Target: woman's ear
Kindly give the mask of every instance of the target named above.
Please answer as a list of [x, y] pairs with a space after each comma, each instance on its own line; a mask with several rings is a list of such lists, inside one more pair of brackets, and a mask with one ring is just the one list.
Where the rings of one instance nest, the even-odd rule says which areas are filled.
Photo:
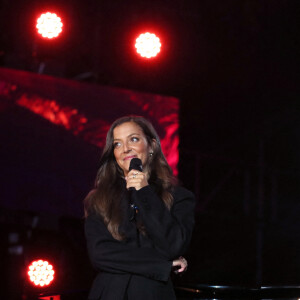
[[149, 151], [153, 155], [154, 152], [157, 146], [157, 142], [156, 139], [152, 139], [151, 141], [151, 145]]

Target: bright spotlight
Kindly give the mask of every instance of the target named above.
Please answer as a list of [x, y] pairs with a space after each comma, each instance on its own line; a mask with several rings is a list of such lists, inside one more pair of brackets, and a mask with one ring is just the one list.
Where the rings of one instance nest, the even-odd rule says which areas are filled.
[[54, 273], [53, 266], [46, 261], [45, 261], [41, 259], [39, 260], [33, 261], [28, 267], [28, 271], [27, 273], [30, 281], [36, 286], [38, 286], [42, 287], [50, 285], [54, 279]]
[[149, 58], [155, 57], [160, 51], [161, 46], [160, 39], [154, 34], [147, 32], [145, 33], [140, 35], [136, 40], [136, 42], [135, 46], [137, 50], [136, 50], [142, 57]]
[[42, 35], [45, 38], [51, 39], [57, 37], [62, 31], [62, 27], [63, 25], [61, 21], [61, 18], [59, 17], [54, 13], [47, 12], [47, 13], [40, 14], [42, 15], [37, 19], [37, 23], [36, 28], [38, 29], [38, 33]]

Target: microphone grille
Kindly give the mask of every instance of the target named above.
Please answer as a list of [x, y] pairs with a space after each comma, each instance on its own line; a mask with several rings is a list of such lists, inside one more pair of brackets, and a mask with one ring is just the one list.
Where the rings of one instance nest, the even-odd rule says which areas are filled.
[[134, 170], [132, 169], [142, 172], [142, 161], [138, 158], [132, 158], [130, 162], [129, 171]]

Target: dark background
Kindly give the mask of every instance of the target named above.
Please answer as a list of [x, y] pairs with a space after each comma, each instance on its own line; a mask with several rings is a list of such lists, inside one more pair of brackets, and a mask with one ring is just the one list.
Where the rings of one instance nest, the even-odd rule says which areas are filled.
[[[103, 1], [50, 1], [0, 0], [0, 66], [36, 72], [44, 66], [42, 72], [49, 75], [176, 97], [180, 99], [180, 151], [179, 178], [185, 186], [195, 192], [197, 199], [197, 222], [191, 247], [186, 255], [189, 261], [189, 272], [179, 280], [186, 282], [223, 285], [290, 285], [299, 284], [300, 274], [300, 207], [299, 196], [300, 152], [299, 63], [299, 1], [250, 0], [240, 1], [203, 0]], [[60, 10], [65, 26], [60, 38], [52, 43], [40, 41], [34, 33], [34, 18], [45, 6]], [[161, 37], [162, 51], [156, 59], [149, 61], [142, 60], [135, 54], [133, 40], [144, 29], [155, 32]], [[77, 252], [85, 258], [83, 237]], [[88, 180], [92, 180], [95, 173], [92, 166]], [[75, 230], [77, 226], [65, 225]]]

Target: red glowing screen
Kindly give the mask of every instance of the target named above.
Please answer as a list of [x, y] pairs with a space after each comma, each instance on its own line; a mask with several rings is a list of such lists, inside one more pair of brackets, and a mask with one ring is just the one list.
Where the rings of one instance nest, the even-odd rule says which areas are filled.
[[54, 279], [54, 275], [55, 273], [52, 265], [47, 261], [45, 261], [41, 259], [34, 261], [28, 266], [28, 272], [27, 272], [30, 283], [31, 282], [36, 286], [42, 287], [50, 285]]
[[141, 93], [127, 90], [97, 86], [45, 76], [33, 74], [26, 72], [4, 69], [0, 69], [0, 95], [3, 99], [3, 103], [13, 103], [30, 111], [46, 119], [56, 125], [64, 128], [79, 138], [100, 148], [104, 147], [107, 132], [112, 122], [117, 118], [122, 116], [131, 114], [144, 116], [151, 121], [158, 132], [161, 140], [161, 146], [168, 162], [173, 169], [174, 175], [178, 175], [177, 165], [179, 158], [178, 150], [179, 140], [178, 132], [179, 126], [179, 102], [177, 98], [151, 94]]
[[50, 39], [57, 37], [62, 31], [63, 23], [61, 22], [61, 18], [59, 17], [54, 13], [47, 12], [47, 13], [40, 14], [42, 15], [37, 19], [37, 23], [36, 28], [38, 29], [38, 33], [43, 36], [42, 37]]

